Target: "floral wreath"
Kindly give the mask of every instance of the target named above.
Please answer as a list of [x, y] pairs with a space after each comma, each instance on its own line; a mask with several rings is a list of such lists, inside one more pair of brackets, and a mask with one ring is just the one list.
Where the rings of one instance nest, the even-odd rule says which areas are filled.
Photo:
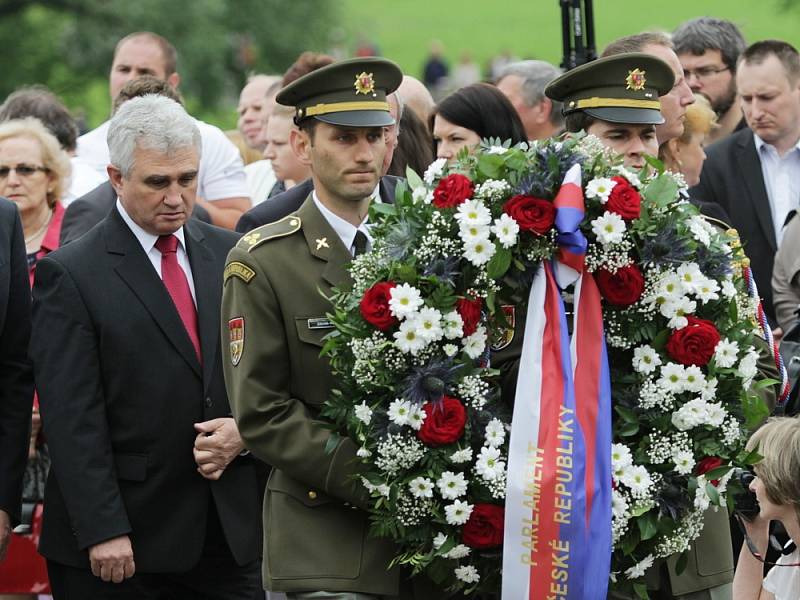
[[685, 183], [654, 160], [637, 175], [594, 137], [579, 135], [560, 141], [550, 140], [512, 147], [488, 140], [472, 156], [463, 151], [453, 165], [437, 159], [421, 178], [409, 171], [407, 185], [399, 184], [395, 203], [374, 205], [373, 250], [352, 261], [353, 288], [334, 291], [331, 318], [336, 327], [324, 347], [339, 385], [321, 413], [337, 433], [356, 441], [363, 471], [360, 479], [372, 496], [372, 534], [393, 539], [399, 548], [394, 564], [406, 564], [448, 589], [464, 593], [497, 593], [500, 587], [511, 408], [503, 403], [496, 351], [509, 345], [519, 316], [538, 265], [558, 254], [554, 200], [569, 169], [579, 164], [586, 211], [579, 228], [588, 241], [584, 262], [599, 288], [613, 384], [613, 443], [611, 447], [611, 587], [647, 596], [642, 574], [657, 559], [685, 552], [702, 529], [704, 511], [712, 505], [725, 506], [732, 466], [754, 463], [756, 456], [743, 450], [747, 430], [766, 415], [766, 408], [754, 392], [757, 369], [755, 306], [741, 273], [746, 260], [734, 232], [713, 227], [684, 197]]

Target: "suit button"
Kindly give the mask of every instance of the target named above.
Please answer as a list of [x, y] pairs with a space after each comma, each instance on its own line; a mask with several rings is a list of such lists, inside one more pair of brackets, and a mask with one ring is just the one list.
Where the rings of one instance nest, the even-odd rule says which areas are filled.
[[312, 500], [314, 500], [317, 498], [317, 494], [315, 491], [311, 490], [308, 493], [308, 498]]
[[211, 398], [210, 397], [206, 397], [205, 400], [205, 405], [207, 408], [211, 408], [213, 404], [213, 402]]

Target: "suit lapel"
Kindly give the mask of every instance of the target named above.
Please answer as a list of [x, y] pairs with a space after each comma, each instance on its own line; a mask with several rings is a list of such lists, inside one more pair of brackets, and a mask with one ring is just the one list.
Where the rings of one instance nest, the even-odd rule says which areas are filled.
[[777, 251], [777, 245], [772, 217], [772, 212], [767, 192], [760, 160], [752, 132], [748, 129], [744, 136], [738, 141], [736, 156], [738, 170], [742, 177], [747, 192], [747, 196], [753, 205], [762, 231], [773, 252]]
[[381, 198], [381, 201], [390, 204], [394, 204], [395, 200], [395, 189], [399, 179], [389, 176], [384, 176], [380, 178], [379, 187], [379, 194]]
[[332, 286], [341, 287], [351, 282], [350, 274], [345, 267], [352, 261], [352, 256], [339, 237], [315, 205], [310, 195], [297, 212], [301, 220], [303, 232], [311, 254], [326, 263], [322, 270], [321, 276]]
[[214, 255], [208, 245], [203, 233], [195, 223], [187, 223], [184, 228], [186, 235], [188, 254], [193, 276], [197, 307], [201, 350], [205, 367], [203, 370], [204, 388], [208, 388], [219, 348], [219, 308], [221, 304], [222, 285], [219, 276], [219, 268], [215, 268], [214, 261]]
[[198, 376], [202, 376], [201, 368], [192, 344], [173, 302], [162, 282], [135, 236], [122, 219], [117, 210], [113, 210], [105, 221], [105, 234], [107, 252], [121, 257], [114, 269], [148, 311], [167, 338]]

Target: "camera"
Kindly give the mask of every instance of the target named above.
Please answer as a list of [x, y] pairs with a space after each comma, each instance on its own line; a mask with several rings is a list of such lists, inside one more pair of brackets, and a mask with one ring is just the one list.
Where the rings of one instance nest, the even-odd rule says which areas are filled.
[[749, 489], [750, 484], [756, 476], [752, 471], [739, 468], [735, 468], [729, 484], [732, 489], [732, 498], [736, 512], [746, 519], [751, 520], [759, 513], [760, 509], [755, 493]]

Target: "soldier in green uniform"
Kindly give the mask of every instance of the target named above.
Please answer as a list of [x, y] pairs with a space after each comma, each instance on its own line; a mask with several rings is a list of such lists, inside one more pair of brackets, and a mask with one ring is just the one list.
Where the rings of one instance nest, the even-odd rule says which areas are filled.
[[[545, 92], [551, 99], [563, 102], [566, 130], [574, 132], [583, 130], [598, 137], [603, 144], [622, 154], [626, 165], [635, 169], [646, 166], [644, 155], [657, 156], [659, 150], [654, 126], [665, 122], [659, 110], [659, 98], [673, 88], [674, 73], [667, 63], [651, 55], [640, 53], [627, 53], [604, 58], [581, 66], [552, 81]], [[686, 569], [679, 574], [676, 570], [677, 556], [657, 563], [646, 573], [645, 578], [652, 598], [662, 599], [673, 598], [684, 600], [730, 600], [734, 566], [727, 511], [712, 509], [706, 513], [703, 532], [690, 549]], [[759, 369], [765, 377], [780, 379], [765, 343]], [[764, 401], [772, 408], [775, 403], [774, 389], [763, 390]], [[609, 598], [627, 598], [612, 593]], [[723, 222], [711, 219], [726, 228]], [[613, 354], [610, 358], [613, 370]]]
[[292, 133], [293, 150], [311, 170], [315, 189], [298, 211], [246, 234], [229, 255], [225, 275], [222, 313], [225, 377], [232, 409], [247, 449], [274, 468], [267, 486], [263, 517], [265, 534], [264, 579], [267, 590], [286, 592], [290, 600], [332, 599], [369, 600], [401, 596], [400, 570], [387, 568], [396, 551], [391, 541], [368, 537], [368, 495], [360, 482], [356, 443], [347, 438], [335, 438], [318, 415], [334, 384], [327, 360], [320, 357], [323, 339], [333, 328], [325, 315], [333, 308], [324, 295], [349, 282], [348, 262], [371, 243], [366, 214], [379, 182], [386, 146], [383, 128], [394, 123], [385, 97], [399, 86], [403, 74], [394, 63], [381, 59], [359, 59], [335, 63], [304, 76], [283, 89], [275, 99], [281, 104], [295, 107], [299, 131]]

